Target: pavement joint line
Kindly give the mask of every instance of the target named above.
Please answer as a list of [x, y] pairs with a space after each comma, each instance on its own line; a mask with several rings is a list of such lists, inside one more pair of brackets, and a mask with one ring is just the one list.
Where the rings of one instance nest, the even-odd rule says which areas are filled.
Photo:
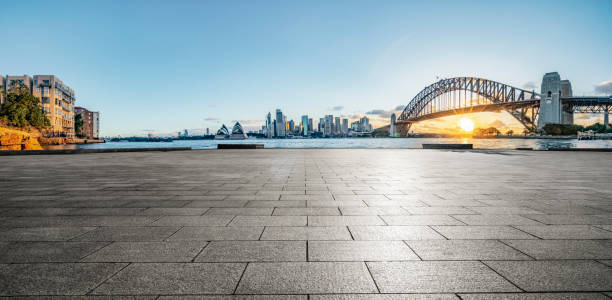
[[403, 240], [402, 242], [419, 258], [419, 260], [424, 261], [420, 255], [410, 246], [407, 240]]
[[[434, 228], [432, 226], [434, 225], [428, 225], [424, 226], [427, 227], [431, 229], [435, 232], [443, 237], [447, 240], [451, 240], [449, 238], [444, 235]], [[462, 225], [456, 225], [459, 226], [464, 226]]]
[[486, 262], [482, 260], [478, 260], [480, 263], [484, 265], [499, 276], [505, 280], [510, 283], [518, 289], [523, 292], [527, 292], [526, 291], [510, 280], [504, 276], [487, 264], [486, 263]]
[[[527, 234], [536, 238], [539, 240], [545, 240], [545, 239], [540, 237], [536, 235], [525, 231], [521, 229], [516, 227], [517, 226], [519, 225], [505, 225], [515, 229]], [[551, 225], [547, 225], [545, 226], [549, 226]]]
[[364, 261], [363, 263], [365, 266], [376, 288], [378, 293], [380, 294], [381, 292], [379, 287], [375, 279], [374, 278], [369, 266], [368, 267], [368, 262]]
[[203, 251], [210, 245], [212, 241], [206, 241], [206, 243], [199, 251], [190, 261], [192, 263], [196, 261], [194, 260], [196, 260], [198, 256], [200, 256]]
[[111, 245], [115, 243], [115, 241], [110, 241], [105, 245], [101, 247], [100, 248], [95, 250], [88, 254], [83, 257], [80, 258], [79, 262], [81, 262], [88, 257], [94, 254]]
[[167, 237], [162, 240], [162, 242], [168, 242], [170, 238], [174, 235], [179, 231], [185, 227], [186, 226], [179, 226], [179, 228], [175, 231], [172, 233]]
[[514, 247], [508, 243], [501, 239], [497, 239], [497, 241], [525, 255], [535, 261], [537, 261], [538, 260], [534, 257], [524, 252], [519, 249]]
[[86, 293], [84, 294], [87, 295], [91, 295], [92, 292], [99, 287], [118, 274], [132, 264], [133, 263], [127, 263], [126, 265], [118, 270], [102, 281]]

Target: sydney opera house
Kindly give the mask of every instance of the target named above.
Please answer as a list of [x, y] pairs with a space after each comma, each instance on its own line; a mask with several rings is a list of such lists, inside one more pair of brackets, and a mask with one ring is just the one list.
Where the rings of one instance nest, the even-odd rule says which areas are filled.
[[229, 131], [227, 127], [223, 124], [221, 128], [216, 132], [215, 139], [217, 140], [230, 139], [232, 140], [247, 139], [248, 137], [244, 130], [242, 126], [239, 122], [236, 122], [232, 129], [231, 134]]

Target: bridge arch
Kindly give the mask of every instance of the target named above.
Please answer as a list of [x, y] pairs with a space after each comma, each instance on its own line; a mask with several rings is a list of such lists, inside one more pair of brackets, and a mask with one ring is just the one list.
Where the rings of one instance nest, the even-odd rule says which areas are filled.
[[482, 78], [472, 77], [454, 77], [440, 80], [426, 87], [415, 96], [408, 104], [398, 118], [398, 123], [406, 124], [409, 128], [412, 123], [423, 120], [458, 114], [487, 111], [498, 111], [503, 110], [507, 111], [529, 130], [535, 131], [538, 106], [541, 96], [533, 91], [529, 91], [498, 82]]

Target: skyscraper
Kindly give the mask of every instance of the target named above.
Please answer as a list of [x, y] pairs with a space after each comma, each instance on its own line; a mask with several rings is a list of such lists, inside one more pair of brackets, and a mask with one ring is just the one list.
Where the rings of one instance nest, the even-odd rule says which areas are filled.
[[279, 109], [277, 109], [276, 112], [276, 121], [275, 119], [276, 125], [276, 132], [275, 136], [278, 137], [285, 137], [285, 126], [286, 120], [282, 113], [283, 112]]
[[309, 131], [309, 120], [307, 115], [303, 115], [301, 119], [302, 125], [302, 134], [303, 136], [307, 136]]
[[271, 115], [270, 111], [267, 115], [266, 120], [266, 129], [265, 134], [267, 138], [272, 138], [273, 136], [273, 131], [274, 133]]
[[348, 136], [348, 119], [344, 118], [342, 120], [342, 134], [346, 136], [347, 134]]
[[323, 135], [326, 136], [330, 136], [334, 133], [332, 132], [333, 128], [333, 115], [326, 115], [325, 117], [323, 131]]
[[395, 137], [396, 135], [396, 117], [395, 113], [392, 113], [391, 115], [389, 131], [389, 136], [391, 137]]
[[339, 117], [335, 117], [334, 130], [334, 135], [341, 135], [341, 118]]

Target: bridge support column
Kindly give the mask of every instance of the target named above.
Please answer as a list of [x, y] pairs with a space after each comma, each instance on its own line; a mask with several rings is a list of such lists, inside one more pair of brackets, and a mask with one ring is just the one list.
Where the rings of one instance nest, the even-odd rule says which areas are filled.
[[401, 137], [405, 137], [409, 136], [410, 132], [411, 123], [403, 123], [405, 122], [399, 123], [399, 122], [395, 124], [395, 129], [398, 134], [399, 132], [399, 136]]
[[604, 127], [607, 131], [609, 122], [608, 117], [608, 109], [606, 109], [606, 111], [604, 113]]

